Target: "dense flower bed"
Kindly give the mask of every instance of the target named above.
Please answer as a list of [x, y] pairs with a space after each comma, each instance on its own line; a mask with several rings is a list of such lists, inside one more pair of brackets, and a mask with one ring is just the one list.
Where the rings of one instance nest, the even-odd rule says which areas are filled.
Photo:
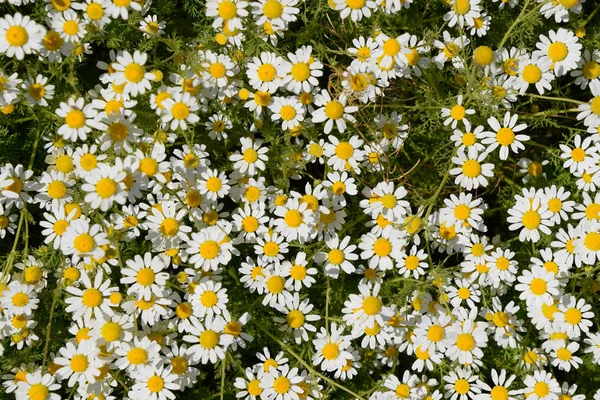
[[0, 6], [0, 261], [0, 370], [6, 398], [41, 400], [74, 399], [256, 399], [565, 400], [600, 399], [600, 337], [596, 308], [600, 257], [600, 37], [596, 2], [579, 0], [328, 0], [80, 0], [2, 0]]

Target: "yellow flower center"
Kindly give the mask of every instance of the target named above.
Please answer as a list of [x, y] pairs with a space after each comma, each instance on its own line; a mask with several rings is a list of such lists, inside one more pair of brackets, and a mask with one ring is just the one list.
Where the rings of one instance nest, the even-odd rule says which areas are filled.
[[290, 105], [286, 105], [281, 108], [280, 113], [282, 120], [288, 121], [293, 120], [296, 115], [296, 111], [294, 107]]
[[211, 349], [217, 346], [219, 342], [220, 336], [220, 334], [212, 330], [206, 330], [200, 334], [200, 343], [203, 348], [207, 349]]
[[109, 178], [102, 178], [97, 182], [96, 187], [96, 192], [100, 197], [104, 199], [109, 198], [115, 194], [117, 190], [117, 183], [113, 179]]
[[522, 72], [522, 77], [525, 81], [526, 82], [530, 84], [534, 84], [540, 81], [542, 76], [542, 72], [540, 68], [536, 65], [532, 64], [528, 64], [530, 65], [525, 66]]
[[271, 82], [276, 76], [277, 72], [274, 66], [270, 64], [263, 64], [258, 68], [257, 72], [257, 75], [260, 80], [264, 82]]
[[74, 20], [68, 20], [63, 24], [63, 28], [64, 32], [68, 35], [76, 35], [79, 31], [79, 24]]
[[237, 15], [237, 8], [236, 4], [232, 1], [228, 0], [224, 0], [219, 4], [218, 9], [218, 15], [225, 20], [229, 20], [233, 18]]
[[104, 10], [102, 6], [98, 3], [92, 2], [87, 7], [86, 12], [88, 16], [91, 20], [98, 20], [102, 18], [104, 14]]
[[176, 102], [173, 106], [171, 111], [174, 118], [178, 120], [183, 120], [187, 118], [189, 116], [190, 112], [189, 108], [185, 103], [181, 102]]
[[42, 270], [37, 266], [32, 266], [27, 268], [26, 268], [24, 272], [24, 278], [26, 282], [32, 284], [37, 282], [41, 280], [42, 276]]
[[104, 339], [108, 342], [113, 342], [119, 339], [121, 335], [122, 331], [121, 327], [118, 323], [114, 322], [106, 322], [101, 329], [101, 334]]
[[162, 390], [164, 386], [164, 382], [163, 378], [157, 375], [153, 375], [155, 376], [150, 377], [147, 382], [147, 386], [150, 391], [154, 393], [158, 393]]
[[295, 280], [302, 280], [305, 278], [306, 274], [306, 269], [304, 266], [300, 265], [295, 265], [290, 269], [290, 273], [291, 277]]
[[220, 62], [216, 62], [210, 65], [209, 71], [212, 77], [213, 77], [217, 79], [222, 78], [226, 73], [226, 69], [224, 65]]
[[[337, 120], [343, 116], [344, 108], [342, 104], [338, 101], [337, 100], [333, 100], [329, 102], [328, 102], [326, 106], [325, 107], [325, 113], [328, 118], [333, 120]], [[343, 143], [347, 143], [345, 142], [340, 142], [340, 146]]]
[[124, 71], [124, 75], [125, 77], [129, 82], [136, 83], [140, 82], [144, 77], [145, 72], [144, 68], [140, 65], [134, 62], [125, 67]]
[[470, 386], [469, 382], [466, 379], [463, 378], [459, 379], [455, 382], [455, 388], [456, 392], [462, 395], [463, 395], [469, 392]]
[[101, 305], [103, 301], [103, 296], [99, 289], [91, 288], [84, 291], [82, 298], [82, 302], [85, 306], [89, 308], [93, 308], [97, 307]]
[[23, 307], [29, 303], [29, 297], [26, 293], [19, 292], [12, 297], [12, 304], [17, 307]]
[[46, 400], [49, 394], [49, 389], [44, 385], [40, 383], [32, 384], [28, 391], [28, 395], [30, 400]]
[[85, 124], [86, 120], [86, 116], [85, 115], [82, 111], [73, 109], [75, 110], [73, 110], [69, 111], [65, 118], [65, 121], [68, 126], [73, 129], [77, 129], [82, 128]]
[[81, 253], [87, 253], [94, 249], [95, 245], [95, 240], [90, 234], [84, 233], [77, 236], [74, 240], [74, 246], [77, 251]]
[[137, 365], [143, 364], [147, 362], [148, 360], [148, 355], [146, 350], [138, 347], [139, 348], [134, 348], [128, 351], [127, 356], [127, 358], [130, 364]]
[[266, 285], [269, 292], [273, 294], [278, 294], [283, 292], [285, 285], [285, 281], [283, 277], [276, 275], [272, 275], [267, 281]]
[[378, 238], [375, 242], [373, 248], [374, 253], [378, 256], [383, 257], [387, 256], [390, 254], [392, 249], [391, 244], [388, 239], [384, 238]]
[[284, 394], [289, 392], [291, 388], [291, 383], [289, 379], [285, 377], [281, 376], [281, 377], [276, 378], [273, 384], [273, 388], [276, 392], [280, 394]]
[[456, 105], [451, 108], [450, 115], [454, 120], [461, 120], [465, 117], [466, 113], [466, 112], [465, 108], [461, 105]]
[[562, 42], [556, 42], [551, 44], [548, 48], [548, 57], [554, 62], [562, 61], [563, 60], [567, 57], [568, 53], [568, 49], [566, 45]]
[[301, 213], [297, 210], [292, 209], [287, 211], [284, 217], [285, 224], [292, 228], [296, 228], [300, 226], [303, 222], [303, 218]]
[[462, 173], [469, 178], [474, 178], [480, 175], [481, 171], [481, 166], [479, 162], [471, 159], [472, 160], [468, 160], [463, 164], [462, 169]]
[[468, 351], [466, 352], [473, 350], [475, 347], [475, 341], [472, 335], [468, 333], [463, 333], [459, 335], [458, 335], [456, 340], [456, 344], [458, 348], [462, 351]]
[[545, 280], [541, 278], [534, 278], [530, 283], [530, 289], [533, 294], [539, 296], [545, 293], [546, 293], [547, 288], [547, 284]]
[[8, 43], [12, 46], [16, 47], [20, 47], [28, 42], [29, 36], [25, 28], [18, 26], [13, 26], [7, 29], [6, 34], [6, 39]]
[[583, 74], [587, 79], [592, 80], [598, 78], [600, 75], [600, 64], [597, 63], [593, 61], [589, 61], [584, 64], [582, 71], [583, 69]]
[[515, 139], [515, 135], [512, 129], [507, 127], [503, 127], [498, 130], [498, 131], [496, 135], [496, 138], [499, 144], [503, 146], [508, 146], [512, 144], [513, 143]]
[[382, 305], [381, 301], [378, 297], [374, 296], [369, 296], [364, 299], [362, 304], [362, 308], [365, 313], [366, 314], [371, 316], [376, 315], [381, 311]]
[[266, 242], [264, 246], [264, 252], [267, 256], [272, 257], [276, 256], [279, 252], [279, 247], [277, 243], [273, 242]]
[[411, 271], [415, 270], [418, 268], [419, 264], [420, 261], [418, 257], [414, 255], [411, 255], [406, 258], [405, 263], [406, 268]]
[[600, 234], [596, 232], [590, 232], [588, 233], [587, 233], [584, 239], [584, 244], [587, 248], [588, 249], [592, 251], [599, 251], [600, 249]]
[[205, 259], [211, 260], [217, 257], [220, 248], [218, 243], [216, 241], [212, 240], [208, 240], [204, 242], [203, 242], [200, 247], [200, 252], [201, 256]]
[[569, 308], [565, 313], [565, 320], [568, 324], [575, 325], [579, 324], [582, 319], [582, 315], [581, 311], [576, 308]]
[[215, 292], [211, 291], [205, 291], [201, 296], [200, 300], [201, 300], [202, 305], [207, 308], [208, 308], [212, 307], [216, 305], [218, 301], [218, 298]]
[[296, 329], [300, 327], [304, 324], [305, 318], [304, 314], [301, 311], [297, 310], [293, 310], [288, 313], [288, 314], [286, 318], [287, 324], [292, 328]]
[[120, 142], [121, 141], [125, 140], [129, 133], [128, 126], [120, 122], [114, 122], [109, 125], [108, 130], [108, 134], [111, 140]]
[[538, 212], [531, 210], [529, 210], [523, 214], [522, 221], [524, 227], [528, 229], [537, 229], [539, 226], [541, 222], [541, 217]]
[[160, 230], [163, 235], [168, 237], [172, 237], [176, 235], [178, 233], [179, 229], [179, 223], [173, 218], [167, 218], [162, 221], [162, 222], [160, 226]]
[[538, 397], [542, 398], [546, 396], [550, 393], [550, 389], [548, 384], [545, 382], [537, 382], [534, 386], [534, 392]]
[[86, 371], [88, 367], [89, 363], [88, 359], [85, 355], [79, 354], [75, 354], [77, 355], [73, 356], [70, 362], [70, 366], [74, 373], [80, 373]]
[[393, 57], [399, 53], [401, 49], [400, 44], [396, 39], [392, 38], [390, 39], [389, 39], [384, 42], [383, 49], [384, 55]]
[[322, 353], [325, 359], [329, 360], [333, 360], [337, 358], [338, 357], [340, 352], [339, 347], [336, 343], [329, 343], [325, 345], [324, 345], [322, 349]]

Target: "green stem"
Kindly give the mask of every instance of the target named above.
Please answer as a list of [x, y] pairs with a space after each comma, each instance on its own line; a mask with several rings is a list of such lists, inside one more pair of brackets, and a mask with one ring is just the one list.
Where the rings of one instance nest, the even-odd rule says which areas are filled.
[[61, 290], [61, 286], [64, 270], [67, 264], [65, 259], [63, 259], [62, 266], [60, 273], [60, 277], [58, 280], [57, 285], [55, 289], [50, 311], [48, 323], [46, 327], [46, 335], [43, 353], [43, 357], [41, 366], [42, 370], [42, 374], [46, 364], [47, 356], [49, 348], [53, 316], [56, 304], [60, 294]]
[[270, 333], [267, 329], [260, 325], [256, 325], [257, 328], [269, 337], [287, 352], [297, 359], [298, 362], [312, 374], [313, 374], [328, 382], [330, 384], [346, 392], [351, 395], [353, 399], [360, 400], [365, 400], [362, 396], [343, 386], [326, 376], [318, 372], [312, 368], [310, 364], [305, 361], [287, 345]]
[[577, 100], [568, 98], [547, 96], [532, 94], [525, 94], [528, 96], [533, 98], [537, 98], [551, 101], [566, 102], [581, 105], [581, 104], [585, 104], [587, 103]]

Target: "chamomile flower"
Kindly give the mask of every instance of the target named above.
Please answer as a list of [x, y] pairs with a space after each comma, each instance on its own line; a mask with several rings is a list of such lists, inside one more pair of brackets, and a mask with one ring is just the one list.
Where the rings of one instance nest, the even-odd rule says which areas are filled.
[[454, 370], [450, 371], [448, 375], [443, 378], [446, 383], [443, 388], [446, 390], [446, 397], [452, 400], [464, 400], [478, 398], [478, 395], [481, 391], [479, 384], [479, 378], [471, 369], [467, 368], [456, 367]]
[[61, 385], [55, 382], [55, 375], [49, 373], [43, 374], [42, 370], [41, 369], [28, 373], [27, 373], [24, 380], [16, 382], [17, 386], [17, 390], [16, 392], [17, 396], [22, 396], [22, 398], [50, 400], [60, 400], [61, 396], [57, 393], [53, 393], [61, 388]]
[[6, 54], [7, 57], [11, 58], [15, 57], [19, 60], [23, 60], [24, 56], [40, 49], [43, 37], [46, 32], [42, 25], [39, 25], [28, 16], [17, 13], [11, 16], [7, 14], [4, 18], [0, 18], [0, 37], [4, 38], [0, 42], [0, 53]]
[[293, 262], [286, 260], [281, 263], [281, 272], [283, 277], [288, 277], [285, 284], [288, 285], [293, 286], [295, 291], [300, 291], [303, 286], [307, 287], [311, 287], [316, 281], [313, 276], [317, 274], [317, 269], [312, 267], [308, 267], [308, 262], [306, 258], [306, 253], [302, 252], [298, 252]]
[[126, 172], [120, 170], [113, 166], [99, 169], [85, 176], [85, 182], [81, 187], [83, 191], [87, 192], [84, 198], [85, 202], [90, 204], [92, 208], [106, 211], [116, 202], [123, 205], [127, 199], [125, 191], [125, 185], [123, 182], [126, 176]]
[[254, 57], [251, 62], [248, 63], [246, 73], [248, 77], [250, 85], [256, 90], [271, 93], [275, 93], [282, 84], [282, 78], [285, 76], [289, 66], [285, 60], [274, 53], [262, 52], [259, 57]]
[[53, 99], [55, 86], [48, 83], [48, 78], [39, 74], [34, 78], [30, 77], [23, 85], [26, 100], [28, 101], [30, 105], [39, 105], [45, 107], [49, 106], [47, 100]]
[[402, 186], [395, 188], [394, 182], [380, 182], [372, 189], [365, 187], [363, 194], [367, 199], [361, 200], [360, 203], [361, 208], [364, 208], [364, 212], [373, 218], [377, 218], [380, 214], [392, 223], [399, 223], [407, 213], [410, 204], [404, 199], [408, 193], [406, 189]]
[[512, 225], [508, 226], [510, 230], [516, 230], [522, 228], [519, 234], [519, 240], [523, 242], [527, 240], [537, 242], [541, 238], [540, 231], [548, 236], [551, 232], [549, 228], [554, 225], [551, 219], [552, 215], [544, 201], [538, 196], [527, 196], [527, 193], [532, 194], [534, 191], [533, 187], [529, 193], [526, 188], [522, 190], [526, 197], [517, 196], [517, 204], [508, 210], [509, 216], [506, 220]]
[[155, 249], [169, 249], [178, 247], [182, 241], [188, 241], [188, 234], [192, 229], [186, 225], [182, 220], [187, 214], [186, 210], [178, 207], [177, 203], [168, 201], [160, 203], [160, 207], [154, 207], [150, 209], [146, 218], [147, 220], [148, 232], [145, 238], [151, 240]]
[[427, 259], [427, 255], [423, 249], [419, 249], [413, 245], [409, 252], [404, 251], [399, 258], [397, 263], [398, 273], [402, 276], [408, 278], [412, 275], [415, 279], [419, 279], [420, 276], [424, 275], [426, 267], [428, 269], [428, 264], [424, 261]]
[[285, 318], [274, 317], [274, 321], [282, 325], [278, 328], [282, 331], [293, 333], [296, 343], [300, 344], [304, 341], [309, 341], [308, 332], [316, 332], [316, 328], [311, 323], [322, 319], [319, 315], [310, 314], [314, 306], [306, 299], [300, 302], [299, 294], [296, 292], [292, 295], [285, 296], [285, 301], [283, 305], [277, 304], [274, 307], [281, 313], [285, 314]]
[[324, 144], [324, 154], [327, 158], [327, 164], [331, 166], [335, 171], [354, 170], [360, 169], [358, 163], [364, 159], [365, 154], [361, 149], [363, 142], [358, 136], [353, 136], [347, 141], [341, 141], [336, 137], [332, 135], [329, 135], [329, 142]]
[[72, 259], [75, 263], [81, 259], [87, 261], [93, 258], [97, 260], [104, 256], [103, 246], [109, 243], [106, 233], [102, 231], [101, 225], [97, 224], [91, 224], [91, 221], [86, 218], [80, 218], [72, 220], [63, 235], [61, 242], [61, 249], [64, 255], [72, 255]]
[[[468, 122], [465, 116], [475, 114], [475, 109], [466, 109], [462, 104], [463, 98], [462, 94], [457, 97], [457, 104], [449, 108], [441, 108], [441, 114], [443, 118], [447, 118], [444, 121], [444, 125], [450, 125], [454, 129], [456, 128], [459, 121], [461, 121], [464, 123]], [[464, 1], [462, 0], [455, 0], [458, 1]]]
[[393, 268], [394, 264], [401, 256], [401, 250], [404, 244], [404, 241], [400, 232], [391, 226], [386, 226], [379, 235], [368, 233], [362, 236], [358, 246], [363, 251], [360, 255], [361, 259], [365, 260], [369, 260], [368, 264], [370, 268], [378, 268], [385, 271]]
[[96, 382], [96, 377], [100, 376], [100, 368], [104, 365], [99, 356], [100, 350], [93, 341], [86, 340], [81, 342], [76, 346], [72, 341], [68, 341], [65, 346], [60, 348], [59, 352], [60, 356], [56, 358], [52, 361], [60, 367], [56, 372], [57, 376], [62, 380], [68, 380], [68, 385], [72, 387], [76, 383], [83, 385]]
[[213, 27], [216, 29], [225, 26], [228, 30], [232, 31], [243, 28], [242, 19], [248, 15], [248, 11], [246, 10], [248, 3], [242, 0], [209, 0], [206, 5], [206, 16], [214, 18]]
[[552, 87], [551, 82], [556, 78], [551, 69], [552, 61], [537, 52], [534, 52], [530, 55], [525, 55], [520, 58], [518, 62], [518, 68], [516, 76], [511, 77], [507, 82], [522, 95], [526, 93], [530, 85], [534, 85], [539, 94], [543, 94], [546, 90], [550, 90]]
[[80, 278], [81, 288], [70, 286], [66, 288], [67, 292], [72, 295], [65, 300], [67, 306], [65, 311], [73, 313], [73, 318], [76, 319], [83, 317], [85, 321], [90, 321], [92, 317], [99, 318], [104, 315], [109, 317], [113, 315], [112, 305], [109, 299], [112, 293], [117, 291], [117, 287], [110, 287], [111, 283], [110, 279], [103, 281], [103, 273], [100, 271], [96, 272], [93, 283], [86, 271], [82, 271]]
[[35, 290], [35, 286], [14, 281], [9, 283], [7, 288], [4, 289], [0, 298], [0, 303], [3, 309], [7, 310], [12, 315], [18, 315], [23, 314], [28, 316], [32, 314], [32, 312], [38, 308], [39, 299], [37, 297], [37, 293]]
[[166, 23], [163, 21], [159, 21], [157, 15], [147, 15], [140, 23], [140, 29], [144, 32], [144, 36], [149, 37], [156, 36], [160, 36], [164, 34], [164, 30], [166, 27]]
[[341, 240], [336, 233], [325, 239], [326, 246], [330, 249], [328, 252], [323, 252], [317, 253], [314, 257], [315, 261], [320, 264], [324, 264], [324, 272], [326, 276], [330, 276], [334, 278], [338, 278], [340, 268], [347, 274], [353, 273], [356, 269], [352, 262], [358, 260], [358, 255], [352, 252], [358, 247], [355, 245], [348, 245], [351, 239], [350, 235], [345, 237]]
[[488, 154], [487, 152], [466, 155], [463, 149], [459, 149], [456, 157], [452, 157], [452, 162], [459, 167], [450, 170], [451, 175], [456, 176], [455, 180], [455, 184], [459, 185], [468, 190], [476, 189], [480, 186], [486, 187], [488, 183], [487, 177], [492, 177], [493, 173], [494, 165], [490, 163], [483, 163]]
[[83, 24], [78, 15], [74, 10], [69, 9], [55, 17], [52, 23], [52, 29], [60, 34], [60, 35], [66, 42], [73, 43], [79, 42], [83, 38], [87, 32], [85, 25]]
[[257, 0], [252, 3], [252, 13], [258, 26], [265, 26], [268, 22], [268, 26], [273, 27], [281, 27], [278, 29], [286, 29], [289, 23], [297, 20], [296, 14], [300, 13], [300, 9], [297, 7], [299, 0]]
[[517, 291], [521, 292], [519, 298], [525, 300], [528, 305], [533, 305], [540, 307], [544, 304], [550, 304], [553, 302], [553, 298], [559, 295], [559, 283], [553, 272], [549, 272], [543, 266], [534, 266], [529, 270], [524, 270], [521, 275], [517, 277], [518, 283], [514, 286]]
[[346, 121], [353, 123], [356, 122], [355, 118], [350, 114], [357, 111], [359, 107], [353, 106], [346, 106], [347, 98], [345, 94], [341, 93], [337, 99], [333, 99], [327, 90], [323, 89], [320, 93], [315, 96], [314, 104], [319, 107], [312, 115], [312, 120], [314, 123], [318, 123], [326, 121], [324, 127], [324, 132], [327, 134], [331, 132], [334, 122], [341, 134], [345, 131], [347, 126]]
[[226, 233], [217, 226], [207, 228], [203, 229], [199, 232], [192, 233], [191, 238], [187, 243], [186, 253], [191, 256], [189, 262], [194, 264], [197, 269], [203, 268], [206, 271], [212, 270], [216, 270], [220, 264], [226, 265], [231, 259], [231, 254], [233, 247], [231, 243], [226, 238]]
[[534, 371], [532, 375], [527, 375], [522, 383], [526, 386], [522, 391], [526, 395], [528, 399], [535, 400], [556, 400], [561, 392], [559, 384], [555, 378], [547, 371], [542, 370], [540, 371]]
[[315, 349], [312, 359], [313, 365], [320, 366], [321, 371], [333, 371], [345, 365], [347, 359], [352, 359], [352, 355], [349, 351], [350, 346], [350, 342], [347, 337], [343, 334], [344, 326], [339, 326], [335, 323], [332, 323], [328, 334], [323, 326], [313, 341]]
[[451, 10], [444, 15], [444, 20], [448, 22], [448, 26], [452, 27], [457, 24], [462, 28], [466, 24], [470, 26], [474, 26], [474, 19], [480, 17], [482, 8], [479, 4], [481, 0], [451, 0], [450, 3]]
[[172, 373], [172, 367], [156, 366], [140, 369], [136, 375], [136, 382], [131, 388], [127, 395], [132, 399], [163, 400], [171, 399], [175, 397], [174, 393], [182, 388], [175, 382], [178, 378], [176, 374]]
[[282, 206], [278, 206], [275, 210], [275, 215], [279, 217], [274, 222], [274, 230], [290, 241], [297, 240], [301, 243], [305, 242], [316, 233], [315, 229], [316, 221], [316, 215], [309, 207], [307, 203], [298, 201], [300, 199], [291, 198]]
[[568, 168], [571, 173], [576, 173], [574, 172], [582, 173], [598, 164], [600, 157], [595, 142], [592, 137], [587, 137], [582, 141], [581, 135], [576, 135], [573, 144], [573, 149], [563, 144], [558, 145], [562, 151], [561, 158], [566, 159], [566, 160], [563, 164], [563, 168], [567, 169]]
[[91, 132], [92, 128], [102, 130], [107, 126], [95, 119], [98, 113], [91, 104], [85, 104], [84, 98], [80, 97], [78, 98], [69, 98], [67, 103], [61, 102], [60, 108], [55, 111], [59, 117], [64, 118], [64, 124], [58, 129], [58, 133], [66, 140], [75, 141], [79, 139], [83, 141], [87, 139], [87, 134]]
[[223, 333], [225, 328], [226, 322], [220, 315], [213, 317], [207, 315], [203, 323], [199, 323], [190, 327], [189, 334], [183, 336], [183, 340], [192, 344], [188, 349], [189, 354], [191, 354], [194, 362], [200, 361], [203, 365], [209, 362], [214, 364], [219, 360], [225, 358], [225, 351], [232, 341], [234, 336]]
[[557, 77], [565, 75], [570, 71], [576, 68], [581, 56], [582, 45], [579, 43], [579, 39], [573, 32], [560, 27], [557, 31], [550, 30], [548, 36], [542, 35], [539, 36], [539, 41], [536, 46], [544, 56], [551, 60], [554, 72]]
[[336, 10], [341, 11], [340, 14], [341, 20], [349, 17], [353, 21], [361, 21], [363, 17], [367, 18], [371, 18], [371, 14], [377, 7], [376, 1], [370, 0], [365, 1], [361, 0], [355, 1], [349, 0], [334, 0], [335, 8]]
[[134, 98], [139, 94], [143, 94], [151, 88], [150, 81], [154, 79], [154, 74], [146, 71], [144, 66], [147, 60], [147, 54], [136, 50], [132, 54], [127, 51], [119, 52], [115, 60], [118, 62], [111, 64], [115, 71], [112, 76], [114, 84], [119, 85], [124, 85], [123, 90], [124, 95], [131, 94]]
[[120, 18], [126, 21], [129, 17], [129, 13], [130, 9], [140, 12], [142, 10], [142, 6], [139, 2], [133, 1], [112, 0], [107, 10], [111, 15], [113, 19], [121, 17]]
[[171, 130], [175, 130], [179, 128], [186, 131], [188, 124], [196, 124], [200, 119], [195, 113], [199, 108], [196, 98], [191, 96], [189, 92], [177, 92], [172, 98], [168, 98], [163, 101], [163, 104], [165, 108], [165, 113], [162, 117], [162, 122], [168, 125]]
[[146, 252], [142, 258], [139, 254], [132, 259], [126, 261], [127, 268], [123, 268], [121, 272], [124, 276], [120, 279], [120, 283], [129, 285], [127, 292], [130, 295], [135, 295], [138, 300], [142, 299], [147, 301], [151, 299], [153, 294], [156, 296], [162, 296], [164, 291], [164, 287], [169, 276], [167, 272], [161, 272], [167, 267], [168, 263], [166, 256], [162, 255], [157, 255], [153, 258], [150, 252]]

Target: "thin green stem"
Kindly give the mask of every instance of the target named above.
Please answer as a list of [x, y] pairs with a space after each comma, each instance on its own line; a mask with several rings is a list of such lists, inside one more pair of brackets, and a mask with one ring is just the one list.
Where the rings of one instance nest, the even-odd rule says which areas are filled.
[[330, 384], [346, 392], [352, 396], [352, 398], [359, 400], [365, 400], [362, 396], [343, 386], [326, 376], [320, 373], [313, 369], [311, 365], [305, 361], [287, 345], [282, 342], [282, 341], [272, 334], [267, 329], [260, 325], [255, 325], [258, 329], [268, 336], [282, 348], [291, 355], [311, 373], [317, 376], [326, 381]]

